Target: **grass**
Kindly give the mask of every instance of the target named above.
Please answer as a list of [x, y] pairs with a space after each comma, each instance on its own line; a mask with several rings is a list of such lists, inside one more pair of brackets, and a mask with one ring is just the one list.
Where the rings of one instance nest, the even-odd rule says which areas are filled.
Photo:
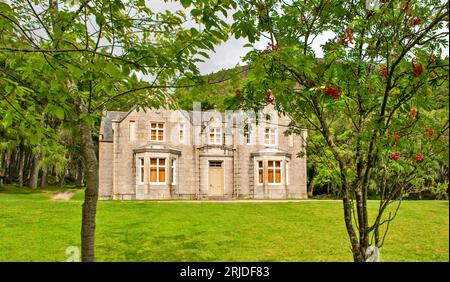
[[[98, 204], [96, 243], [96, 257], [98, 261], [352, 261], [348, 240], [344, 226], [341, 203], [337, 201], [305, 201], [294, 203], [220, 203], [164, 202], [160, 203], [140, 201], [103, 201]], [[61, 188], [50, 188], [35, 190], [5, 186], [0, 189], [0, 261], [66, 261], [66, 247], [80, 245], [80, 225], [83, 191], [75, 189], [76, 195], [69, 201], [56, 201], [49, 198]], [[449, 261], [449, 205], [447, 201], [404, 201], [396, 218], [391, 225], [387, 240], [381, 251], [382, 261]], [[370, 210], [375, 210], [377, 201], [369, 201]]]

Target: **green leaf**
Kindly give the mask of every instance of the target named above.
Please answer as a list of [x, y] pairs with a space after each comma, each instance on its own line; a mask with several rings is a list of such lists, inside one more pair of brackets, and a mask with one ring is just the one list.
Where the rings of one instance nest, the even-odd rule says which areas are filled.
[[181, 3], [184, 8], [188, 8], [191, 4], [192, 0], [181, 0]]

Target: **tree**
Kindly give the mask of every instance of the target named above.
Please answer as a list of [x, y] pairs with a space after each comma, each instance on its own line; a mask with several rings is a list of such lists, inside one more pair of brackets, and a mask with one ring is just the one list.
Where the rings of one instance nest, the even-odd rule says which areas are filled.
[[[47, 3], [25, 0], [17, 0], [6, 3], [0, 2], [0, 59], [2, 71], [0, 75], [1, 94], [5, 101], [2, 105], [2, 111], [7, 112], [5, 119], [11, 123], [18, 123], [28, 131], [36, 146], [49, 136], [50, 128], [46, 125], [40, 108], [44, 108], [44, 113], [79, 131], [81, 149], [86, 176], [85, 198], [82, 210], [81, 248], [83, 261], [94, 261], [94, 245], [96, 206], [98, 195], [98, 164], [93, 129], [103, 110], [122, 101], [133, 100], [140, 108], [165, 106], [167, 92], [175, 87], [188, 87], [196, 84], [199, 72], [195, 64], [207, 55], [205, 51], [214, 50], [214, 45], [227, 38], [226, 23], [220, 18], [227, 15], [227, 9], [236, 8], [234, 1], [192, 0], [181, 0], [183, 8], [191, 8], [188, 15], [181, 11], [173, 12], [155, 12], [142, 0], [120, 1], [101, 0], [65, 1], [51, 0]], [[177, 85], [179, 78], [189, 78], [190, 85]], [[143, 81], [142, 76], [149, 77], [151, 82]]]
[[[211, 110], [215, 108], [219, 111], [234, 110], [238, 108], [239, 106], [233, 98], [237, 95], [240, 96], [239, 90], [244, 85], [248, 70], [248, 66], [238, 67], [222, 70], [208, 75], [200, 76], [203, 83], [191, 88], [177, 88], [172, 96], [179, 106], [185, 110], [192, 110], [192, 106], [194, 102], [201, 101], [201, 106], [203, 111]], [[182, 85], [186, 85], [188, 79], [186, 78], [178, 82]]]
[[[448, 166], [448, 95], [442, 93], [442, 84], [448, 83], [448, 58], [442, 58], [442, 49], [448, 45], [448, 2], [428, 0], [420, 1], [396, 0], [379, 2], [374, 6], [366, 6], [366, 1], [239, 1], [240, 9], [234, 16], [234, 33], [236, 37], [246, 37], [252, 42], [264, 37], [269, 43], [265, 51], [253, 50], [246, 57], [252, 69], [241, 99], [248, 107], [259, 108], [271, 101], [275, 103], [278, 111], [293, 116], [292, 131], [307, 128], [317, 134], [310, 145], [324, 148], [324, 158], [316, 160], [324, 167], [331, 167], [333, 181], [337, 184], [343, 202], [344, 218], [354, 260], [363, 261], [371, 260], [371, 252], [383, 245], [390, 223], [397, 213], [403, 195], [415, 189], [420, 189], [426, 179], [436, 179], [441, 164]], [[313, 39], [325, 32], [332, 32], [335, 36], [323, 45], [324, 57], [318, 59], [311, 46]], [[375, 189], [380, 197], [379, 206], [369, 224], [369, 211], [367, 205], [368, 189]]]

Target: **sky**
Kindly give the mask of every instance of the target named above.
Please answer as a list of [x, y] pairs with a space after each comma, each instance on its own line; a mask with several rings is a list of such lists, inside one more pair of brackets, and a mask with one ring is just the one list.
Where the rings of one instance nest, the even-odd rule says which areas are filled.
[[[219, 71], [219, 70], [232, 68], [238, 65], [244, 65], [242, 58], [253, 48], [249, 47], [244, 47], [244, 45], [250, 43], [245, 39], [241, 38], [236, 40], [232, 35], [227, 41], [215, 47], [215, 52], [207, 52], [211, 59], [205, 59], [205, 62], [198, 64], [199, 69], [202, 74], [206, 74]], [[146, 2], [154, 12], [163, 12], [166, 10], [173, 12], [179, 10], [183, 10], [187, 16], [189, 15], [190, 9], [184, 9], [180, 3], [181, 2], [165, 2], [162, 0], [146, 0]], [[329, 39], [334, 37], [333, 33], [329, 32], [317, 37], [312, 44], [312, 47], [318, 57], [323, 57], [323, 53], [320, 45], [325, 43]], [[264, 39], [253, 44], [255, 48], [261, 50], [267, 46], [268, 40]], [[224, 19], [231, 24], [232, 22], [232, 12], [229, 12], [228, 17]], [[198, 26], [188, 22], [185, 27], [196, 27]]]
[[[242, 59], [252, 48], [248, 47], [242, 47], [249, 42], [243, 38], [235, 39], [232, 35], [229, 40], [215, 47], [215, 52], [207, 52], [211, 59], [205, 59], [205, 62], [198, 64], [199, 69], [202, 74], [206, 74], [219, 71], [219, 70], [232, 68], [238, 65], [243, 65], [244, 63]], [[189, 15], [189, 9], [184, 9], [179, 2], [165, 2], [162, 0], [146, 0], [146, 1], [154, 12], [162, 12], [166, 10], [173, 12], [177, 10], [184, 10], [187, 15]], [[323, 52], [321, 46], [324, 43], [335, 36], [333, 32], [326, 32], [318, 36], [317, 36], [311, 45], [317, 57], [319, 58], [323, 57]], [[260, 50], [265, 49], [268, 42], [266, 38], [260, 41], [255, 43], [254, 47]], [[227, 22], [232, 23], [232, 14], [231, 11], [226, 19]], [[448, 46], [443, 52], [443, 57], [448, 56], [449, 52]], [[187, 23], [186, 27], [192, 27], [194, 23]]]

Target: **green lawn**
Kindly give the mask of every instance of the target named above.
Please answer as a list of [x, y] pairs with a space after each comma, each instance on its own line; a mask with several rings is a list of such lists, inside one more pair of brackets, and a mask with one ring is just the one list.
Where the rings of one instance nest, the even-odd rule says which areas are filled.
[[[351, 261], [348, 239], [343, 223], [341, 203], [337, 201], [307, 201], [296, 203], [164, 203], [103, 201], [98, 204], [96, 247], [97, 261]], [[51, 195], [60, 189], [56, 188], [36, 192], [25, 189], [0, 187], [0, 261], [66, 261], [65, 249], [70, 246], [79, 246], [81, 208], [83, 193], [79, 190], [69, 202], [50, 200]], [[382, 261], [449, 261], [449, 205], [447, 201], [405, 201], [390, 228], [387, 241], [381, 251]], [[370, 201], [370, 206], [373, 210], [378, 203]]]

